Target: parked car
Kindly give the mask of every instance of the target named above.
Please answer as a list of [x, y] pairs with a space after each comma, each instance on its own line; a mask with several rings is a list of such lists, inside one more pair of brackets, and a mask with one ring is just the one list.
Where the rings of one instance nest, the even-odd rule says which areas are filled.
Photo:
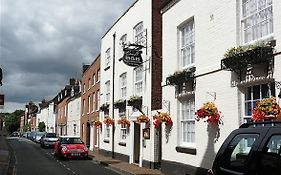
[[9, 136], [14, 137], [20, 137], [20, 132], [16, 131], [14, 132]]
[[35, 135], [34, 142], [39, 143], [40, 143], [41, 139], [44, 134], [46, 134], [46, 132], [36, 132]]
[[213, 163], [212, 170], [207, 171], [209, 174], [220, 175], [236, 175], [240, 174], [251, 175], [280, 175], [281, 169], [281, 121], [277, 121], [275, 122], [262, 122], [248, 123], [241, 125], [239, 129], [234, 130], [226, 139], [219, 150]]
[[56, 156], [60, 158], [87, 158], [88, 156], [88, 149], [82, 140], [77, 136], [60, 136], [57, 142], [55, 142], [54, 147], [54, 154], [55, 158]]
[[31, 131], [29, 137], [28, 138], [33, 141], [35, 140], [36, 131], [35, 133], [35, 131]]
[[41, 139], [40, 145], [42, 145], [40, 146], [44, 148], [47, 147], [53, 147], [55, 142], [59, 139], [58, 138], [56, 134], [57, 133], [47, 133], [43, 135]]

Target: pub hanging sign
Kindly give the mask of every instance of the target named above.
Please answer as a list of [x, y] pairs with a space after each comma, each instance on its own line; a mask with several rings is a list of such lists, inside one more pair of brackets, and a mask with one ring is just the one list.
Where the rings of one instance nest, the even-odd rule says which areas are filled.
[[124, 54], [123, 59], [122, 59], [125, 64], [129, 66], [135, 67], [140, 66], [143, 62], [141, 54], [142, 54], [142, 51], [138, 49], [130, 49], [126, 48], [125, 50], [124, 48]]

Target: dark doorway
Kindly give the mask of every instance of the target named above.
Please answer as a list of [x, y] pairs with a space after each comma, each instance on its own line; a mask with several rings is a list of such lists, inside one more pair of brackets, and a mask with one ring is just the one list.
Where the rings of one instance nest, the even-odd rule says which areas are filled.
[[90, 124], [91, 123], [87, 122], [86, 129], [86, 146], [89, 147], [90, 145]]
[[140, 149], [140, 124], [139, 124], [135, 122], [134, 125], [134, 163], [139, 163]]
[[157, 143], [155, 144], [159, 146], [157, 148], [156, 151], [157, 160], [155, 166], [156, 169], [160, 169], [161, 168], [162, 152], [162, 125], [160, 124], [158, 129], [156, 131], [156, 135], [157, 141], [156, 141]]

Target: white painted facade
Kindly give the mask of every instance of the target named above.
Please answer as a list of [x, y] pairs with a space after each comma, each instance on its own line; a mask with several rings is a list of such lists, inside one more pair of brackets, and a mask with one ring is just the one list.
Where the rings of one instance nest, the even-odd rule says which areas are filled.
[[[184, 94], [184, 98], [175, 96], [175, 86], [163, 86], [163, 100], [170, 101], [170, 113], [174, 122], [172, 129], [168, 136], [169, 140], [166, 142], [165, 134], [163, 134], [162, 151], [162, 160], [190, 165], [194, 167], [211, 168], [215, 156], [222, 143], [231, 131], [239, 127], [244, 120], [245, 114], [245, 91], [248, 87], [261, 84], [262, 82], [253, 81], [244, 84], [240, 82], [240, 86], [231, 86], [232, 80], [236, 78], [236, 74], [230, 71], [223, 70], [212, 73], [211, 72], [221, 68], [221, 60], [225, 52], [232, 47], [244, 44], [242, 40], [241, 19], [241, 0], [236, 0], [218, 1], [220, 0], [202, 1], [181, 0], [172, 2], [176, 2], [168, 8], [163, 8], [163, 75], [162, 84], [165, 85], [167, 77], [177, 71], [182, 69], [179, 62], [180, 54], [180, 28], [192, 20], [194, 22], [195, 42], [195, 63], [191, 66], [196, 66], [195, 77], [196, 84], [194, 92], [190, 92], [190, 94]], [[208, 101], [214, 101], [223, 118], [223, 125], [220, 125], [220, 136], [216, 142], [214, 140], [215, 131], [213, 127], [208, 127], [207, 123], [200, 121], [195, 121], [194, 129], [195, 133], [195, 142], [188, 144], [182, 144], [181, 140], [180, 117], [180, 100], [191, 99], [195, 99], [195, 111]], [[281, 52], [281, 1], [273, 0], [273, 33], [263, 38], [267, 40], [276, 39], [275, 51]], [[281, 81], [281, 54], [274, 57], [274, 70], [273, 77], [274, 81]], [[176, 147], [185, 148], [196, 150], [196, 154], [181, 153], [176, 150]], [[275, 88], [277, 97], [280, 89]], [[263, 83], [271, 82], [270, 78]], [[165, 133], [163, 124], [162, 132]]]
[[37, 119], [36, 125], [37, 129], [38, 127], [39, 122], [44, 122], [46, 126], [45, 131], [48, 132], [52, 133], [55, 132], [55, 123], [56, 113], [54, 111], [54, 102], [49, 102], [49, 104], [48, 106], [41, 109], [40, 110], [39, 114], [38, 112], [36, 117]]
[[68, 105], [67, 108], [67, 135], [76, 136], [80, 136], [80, 124], [81, 106], [81, 97], [80, 95], [76, 97], [70, 97], [70, 98], [67, 104]]
[[[139, 0], [129, 8], [123, 16], [119, 18], [116, 22], [103, 37], [101, 43], [101, 79], [100, 86], [101, 92], [100, 101], [100, 105], [107, 103], [110, 103], [108, 116], [112, 118], [112, 89], [114, 84], [114, 102], [120, 99], [128, 100], [130, 97], [135, 95], [142, 96], [142, 111], [150, 117], [152, 112], [150, 107], [151, 101], [151, 53], [152, 55], [151, 46], [152, 17], [151, 14], [152, 4], [151, 0]], [[141, 167], [143, 161], [155, 162], [154, 137], [154, 129], [151, 127], [150, 132], [151, 139], [143, 140], [142, 135], [142, 131], [145, 127], [144, 124], [137, 124], [136, 119], [142, 114], [138, 111], [133, 111], [132, 106], [127, 106], [126, 109], [125, 116], [131, 121], [131, 125], [127, 129], [127, 133], [126, 138], [122, 137], [121, 125], [116, 123], [120, 115], [118, 109], [114, 109], [115, 128], [114, 141], [114, 150], [112, 150], [112, 126], [107, 127], [104, 123], [100, 131], [100, 149], [110, 152], [114, 151], [114, 153], [124, 155], [129, 158], [129, 163], [136, 163]], [[142, 93], [137, 93], [135, 88], [136, 72], [133, 67], [124, 64], [123, 61], [118, 60], [123, 57], [123, 49], [121, 43], [122, 36], [127, 35], [126, 44], [131, 43], [135, 43], [134, 38], [134, 27], [142, 22], [143, 26], [143, 35], [147, 36], [143, 43], [147, 48], [142, 49], [143, 66], [142, 77]], [[126, 95], [122, 97], [121, 90], [121, 75], [126, 73]], [[115, 50], [115, 71], [114, 78], [112, 78], [113, 64], [113, 51]], [[105, 117], [104, 112], [100, 111], [100, 120], [103, 121]], [[109, 49], [110, 51], [110, 59], [109, 64], [106, 63]], [[107, 91], [106, 84], [109, 80], [110, 84], [110, 92]], [[114, 47], [114, 34], [115, 36], [115, 49]], [[108, 93], [110, 98], [106, 98]], [[153, 126], [152, 121], [151, 121], [150, 126]]]

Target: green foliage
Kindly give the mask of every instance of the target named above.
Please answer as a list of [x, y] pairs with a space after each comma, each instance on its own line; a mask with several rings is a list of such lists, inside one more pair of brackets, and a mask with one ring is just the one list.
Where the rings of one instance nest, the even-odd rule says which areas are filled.
[[17, 110], [12, 113], [9, 113], [5, 115], [5, 120], [4, 118], [5, 124], [5, 126], [8, 131], [9, 132], [11, 133], [15, 131], [19, 130], [20, 126], [20, 120], [21, 116], [25, 115], [23, 110]]
[[26, 132], [27, 131], [31, 131], [31, 124], [29, 123], [27, 124], [23, 127], [23, 131]]
[[46, 126], [45, 123], [46, 122], [39, 122], [38, 127], [39, 131], [41, 132], [45, 131]]

